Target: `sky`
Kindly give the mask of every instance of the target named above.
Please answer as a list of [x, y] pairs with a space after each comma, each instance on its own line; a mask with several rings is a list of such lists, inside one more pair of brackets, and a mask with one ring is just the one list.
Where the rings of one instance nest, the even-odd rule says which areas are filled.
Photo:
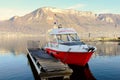
[[14, 16], [22, 16], [31, 12], [39, 8], [44, 7], [54, 7], [62, 9], [73, 9], [81, 11], [91, 11], [91, 12], [99, 14], [100, 13], [107, 13], [120, 14], [120, 0], [0, 0], [0, 20], [5, 20], [10, 18]]

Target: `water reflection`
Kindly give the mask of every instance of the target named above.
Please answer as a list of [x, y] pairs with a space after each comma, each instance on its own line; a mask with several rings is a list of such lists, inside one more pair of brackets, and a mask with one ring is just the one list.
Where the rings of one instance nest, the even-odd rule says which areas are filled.
[[92, 73], [91, 72], [89, 68], [89, 65], [87, 63], [84, 67], [82, 66], [73, 65], [69, 65], [69, 66], [73, 71], [72, 75], [70, 76], [70, 80], [96, 80]]
[[[23, 38], [19, 37], [17, 38], [0, 38], [0, 43], [1, 47], [0, 45], [0, 50], [3, 55], [4, 51], [9, 51], [15, 53], [15, 55], [18, 55], [20, 53], [26, 53], [26, 48], [29, 47], [31, 46], [27, 46], [27, 42], [31, 40], [32, 42], [32, 40], [35, 41], [40, 41], [40, 43], [42, 43], [45, 41], [40, 39], [42, 38], [38, 37], [21, 37]], [[97, 47], [97, 52], [95, 53], [97, 57], [98, 56], [106, 56], [104, 55], [111, 56], [115, 55], [113, 56], [120, 55], [119, 51], [120, 53], [120, 42], [86, 42], [89, 44], [93, 45]]]
[[97, 56], [115, 56], [120, 55], [120, 45], [117, 45], [120, 43], [116, 42], [92, 42], [87, 44], [91, 44], [97, 47], [97, 51], [95, 52], [94, 57]]
[[34, 80], [31, 70], [27, 63], [26, 52], [26, 43], [27, 39], [25, 38], [0, 38], [0, 74], [1, 72], [0, 76], [0, 80]]
[[13, 55], [25, 54], [26, 53], [27, 43], [28, 40], [38, 40], [41, 38], [31, 37], [25, 37], [27, 38], [23, 37], [24, 38], [19, 37], [21, 38], [0, 38], [0, 54], [3, 55], [7, 54], [8, 53], [15, 53]]
[[90, 60], [89, 63], [91, 70], [94, 75], [97, 79], [98, 80], [119, 80], [120, 78], [120, 66], [119, 68], [120, 64], [119, 65], [120, 61], [120, 45], [118, 45], [118, 42], [97, 42], [93, 44], [98, 47], [96, 48], [98, 49], [97, 51]]
[[[111, 80], [109, 79], [118, 80], [120, 79], [119, 75], [120, 73], [120, 67], [119, 69], [120, 63], [120, 42], [89, 42], [87, 43], [93, 45], [97, 47], [97, 50], [90, 61], [89, 60], [89, 65], [84, 66], [86, 67], [74, 66], [69, 66], [75, 70], [71, 76], [71, 80], [86, 80], [84, 79], [92, 80], [90, 79], [95, 80], [95, 78], [99, 80]], [[13, 39], [7, 38], [0, 38], [0, 72], [1, 73], [8, 74], [6, 75], [0, 74], [0, 80], [5, 80], [9, 79], [7, 78], [9, 75], [9, 78], [12, 78], [8, 80], [18, 80], [23, 79], [24, 76], [24, 80], [29, 78], [30, 79], [28, 80], [33, 80], [32, 75], [30, 71], [31, 71], [28, 66], [26, 62], [27, 62], [26, 58], [25, 54], [26, 56], [27, 41], [30, 40], [39, 41], [40, 39], [39, 37], [35, 38], [36, 37], [32, 38], [32, 37], [30, 38], [11, 38]], [[18, 73], [17, 74], [17, 75], [14, 74]], [[27, 76], [28, 78], [26, 78]], [[21, 79], [20, 77], [21, 76]], [[16, 79], [13, 79], [14, 78]]]

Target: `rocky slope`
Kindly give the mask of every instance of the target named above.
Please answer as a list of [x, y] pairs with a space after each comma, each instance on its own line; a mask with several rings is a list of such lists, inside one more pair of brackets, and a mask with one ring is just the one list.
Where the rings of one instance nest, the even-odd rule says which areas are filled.
[[[102, 35], [109, 36], [107, 35], [112, 36], [119, 35], [120, 27], [120, 15], [118, 14], [95, 14], [91, 12], [87, 12], [72, 10], [66, 10], [53, 8], [43, 7], [44, 8], [40, 8], [30, 13], [23, 16], [22, 17], [16, 16], [13, 17], [8, 20], [0, 22], [0, 31], [9, 32], [20, 32], [30, 34], [45, 34], [47, 31], [48, 30], [56, 26], [54, 25], [55, 21], [57, 24], [62, 24], [63, 27], [71, 27], [76, 29], [79, 33], [79, 35], [83, 36], [83, 37], [89, 34], [89, 33], [93, 34], [90, 36], [104, 36]], [[82, 35], [83, 34], [85, 35]]]

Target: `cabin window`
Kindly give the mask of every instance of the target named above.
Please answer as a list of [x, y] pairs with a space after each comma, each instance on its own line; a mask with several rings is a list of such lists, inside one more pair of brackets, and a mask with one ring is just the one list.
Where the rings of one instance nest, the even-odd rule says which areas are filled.
[[67, 42], [76, 41], [80, 41], [80, 40], [77, 34], [59, 34], [57, 35], [56, 35], [58, 42], [58, 43]]
[[59, 34], [58, 36], [57, 34], [57, 39], [59, 43], [65, 42], [69, 42], [70, 40], [68, 35], [66, 34]]
[[55, 35], [51, 35], [50, 38], [50, 42], [55, 42], [56, 43], [57, 42], [56, 37]]
[[69, 34], [69, 36], [72, 42], [73, 41], [80, 41], [80, 40], [77, 34]]

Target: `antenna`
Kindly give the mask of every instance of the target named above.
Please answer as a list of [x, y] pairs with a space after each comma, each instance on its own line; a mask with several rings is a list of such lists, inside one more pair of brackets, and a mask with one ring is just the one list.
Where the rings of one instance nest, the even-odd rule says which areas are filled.
[[54, 24], [57, 25], [58, 28], [62, 28], [62, 24], [58, 24], [57, 16], [58, 15], [54, 14], [55, 16], [55, 20]]

